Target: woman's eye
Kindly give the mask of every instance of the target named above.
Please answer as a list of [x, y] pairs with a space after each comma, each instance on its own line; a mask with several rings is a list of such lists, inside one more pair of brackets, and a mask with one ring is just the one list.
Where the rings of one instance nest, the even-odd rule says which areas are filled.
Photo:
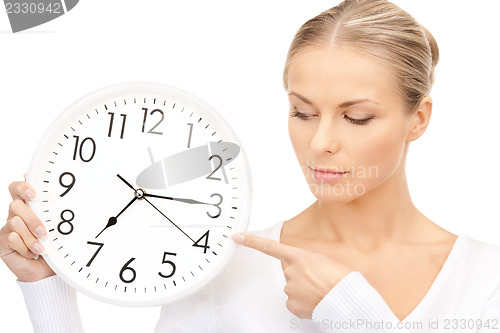
[[365, 125], [369, 123], [374, 117], [375, 116], [368, 117], [370, 118], [362, 119], [357, 119], [351, 118], [345, 115], [344, 114], [344, 118], [351, 123], [358, 125]]
[[292, 117], [296, 117], [302, 119], [309, 119], [314, 117], [314, 115], [303, 113], [298, 111], [294, 111], [290, 116]]

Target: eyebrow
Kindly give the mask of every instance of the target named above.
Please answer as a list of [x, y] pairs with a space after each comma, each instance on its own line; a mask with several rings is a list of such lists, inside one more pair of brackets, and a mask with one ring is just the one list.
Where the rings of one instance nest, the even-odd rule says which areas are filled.
[[[364, 98], [366, 99], [361, 99], [349, 101], [341, 103], [338, 107], [341, 108], [345, 108], [353, 105], [365, 103], [370, 103], [378, 105], [380, 104], [368, 98]], [[306, 98], [294, 92], [291, 92], [287, 95], [291, 96], [295, 96], [304, 102], [308, 104], [313, 105], [313, 103]]]
[[338, 106], [341, 108], [345, 108], [356, 104], [369, 103], [376, 104], [376, 105], [380, 104], [372, 100], [368, 99], [357, 99], [359, 100], [348, 101], [343, 103]]
[[304, 97], [294, 92], [291, 92], [287, 95], [290, 96], [294, 96], [298, 98], [304, 102], [308, 104], [312, 105], [313, 103]]

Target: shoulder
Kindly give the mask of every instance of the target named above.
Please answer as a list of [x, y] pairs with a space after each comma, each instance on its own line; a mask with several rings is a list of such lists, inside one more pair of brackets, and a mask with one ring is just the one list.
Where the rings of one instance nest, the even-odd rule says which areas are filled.
[[460, 241], [462, 242], [463, 254], [465, 258], [471, 261], [475, 261], [483, 265], [487, 265], [491, 264], [496, 263], [495, 268], [500, 269], [500, 265], [498, 265], [500, 262], [500, 245], [492, 244], [477, 240], [468, 236], [464, 235], [460, 235]]
[[474, 284], [478, 288], [490, 292], [499, 288], [500, 284], [500, 246], [477, 240], [465, 235], [460, 235], [458, 239], [456, 258], [456, 263], [455, 268], [459, 271], [456, 277], [461, 276], [464, 280]]

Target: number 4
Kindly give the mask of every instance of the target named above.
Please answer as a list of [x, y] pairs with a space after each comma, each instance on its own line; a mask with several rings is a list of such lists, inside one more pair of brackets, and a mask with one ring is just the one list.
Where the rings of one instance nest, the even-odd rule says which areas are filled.
[[[205, 248], [204, 249], [204, 253], [206, 253], [207, 249], [211, 248], [208, 245], [209, 229], [205, 234], [196, 241], [192, 246], [197, 247]], [[205, 238], [204, 245], [200, 245], [199, 243]]]

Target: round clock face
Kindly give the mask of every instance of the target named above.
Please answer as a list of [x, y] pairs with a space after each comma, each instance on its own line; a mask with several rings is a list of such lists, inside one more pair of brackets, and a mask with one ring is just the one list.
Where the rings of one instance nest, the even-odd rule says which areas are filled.
[[87, 95], [68, 108], [50, 127], [34, 155], [27, 178], [37, 191], [37, 199], [29, 204], [50, 232], [42, 242], [46, 250], [44, 257], [55, 272], [71, 285], [87, 295], [115, 304], [144, 306], [163, 304], [193, 293], [216, 275], [228, 261], [236, 246], [231, 239], [231, 234], [246, 230], [249, 216], [251, 185], [248, 164], [238, 139], [225, 121], [209, 106], [190, 94], [168, 86], [139, 82], [111, 86]]

